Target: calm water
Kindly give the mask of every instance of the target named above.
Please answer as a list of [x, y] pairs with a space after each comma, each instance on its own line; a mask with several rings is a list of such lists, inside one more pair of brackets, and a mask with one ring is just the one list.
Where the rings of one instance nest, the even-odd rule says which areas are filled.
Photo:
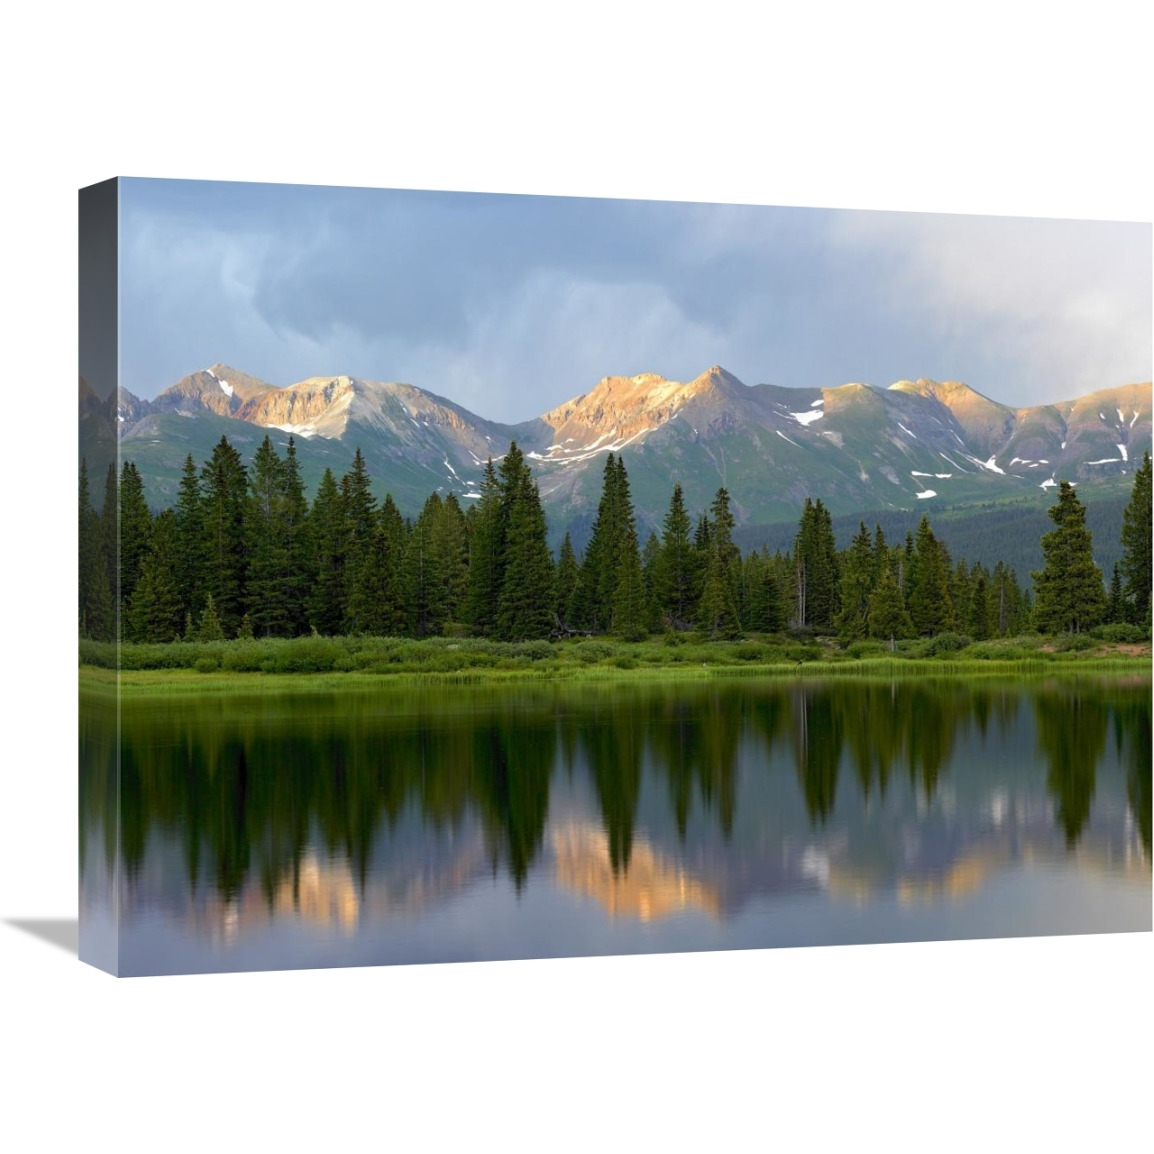
[[[698, 685], [401, 690], [124, 702], [121, 715], [120, 847], [116, 839], [115, 714], [85, 707], [81, 731], [81, 894], [84, 940], [124, 975], [1151, 930], [1151, 679], [1023, 682], [789, 683], [746, 680]], [[122, 918], [119, 944], [112, 932], [114, 905]]]

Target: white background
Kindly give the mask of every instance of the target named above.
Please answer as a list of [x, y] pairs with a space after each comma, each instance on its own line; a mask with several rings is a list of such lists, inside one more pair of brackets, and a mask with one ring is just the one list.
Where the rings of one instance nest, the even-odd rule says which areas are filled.
[[[1095, 3], [1075, 17], [1026, 17], [1015, 4], [790, 6], [585, 3], [565, 10], [505, 3], [360, 7], [337, 0], [296, 17], [288, 6], [108, 4], [7, 17], [3, 107], [3, 450], [4, 540], [0, 665], [5, 677], [0, 810], [0, 919], [75, 917], [74, 481], [76, 188], [112, 175], [244, 179], [1151, 220], [1149, 39], [1132, 4]], [[1151, 935], [508, 964], [116, 981], [0, 920], [0, 1130], [19, 1152], [83, 1143], [125, 1151], [344, 1148], [354, 1143], [400, 1149], [736, 1149], [1110, 1149], [1149, 1137]]]

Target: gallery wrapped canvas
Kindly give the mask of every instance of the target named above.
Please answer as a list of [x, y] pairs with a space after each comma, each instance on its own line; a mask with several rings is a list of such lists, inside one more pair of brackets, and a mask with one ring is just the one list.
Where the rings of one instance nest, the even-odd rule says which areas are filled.
[[[80, 191], [79, 576], [80, 958], [114, 974], [135, 975], [937, 940], [1151, 930], [1151, 438], [1149, 225], [119, 178]], [[1146, 313], [1081, 307], [1123, 299], [1137, 282]]]

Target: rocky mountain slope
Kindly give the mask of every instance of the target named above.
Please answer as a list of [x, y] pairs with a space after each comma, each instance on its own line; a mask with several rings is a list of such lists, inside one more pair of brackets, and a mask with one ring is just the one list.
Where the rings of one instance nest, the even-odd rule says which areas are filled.
[[404, 510], [414, 513], [431, 490], [454, 491], [465, 504], [477, 499], [484, 461], [499, 458], [515, 439], [533, 465], [554, 533], [571, 526], [579, 538], [595, 513], [607, 453], [623, 453], [643, 528], [660, 524], [674, 482], [681, 482], [691, 510], [705, 509], [720, 485], [728, 488], [739, 525], [794, 521], [806, 496], [821, 497], [835, 514], [1000, 501], [1032, 492], [1044, 504], [1062, 478], [1108, 492], [1128, 490], [1134, 465], [1151, 445], [1151, 384], [1116, 386], [1061, 403], [1023, 408], [1002, 405], [960, 382], [900, 381], [887, 388], [858, 383], [809, 390], [744, 384], [718, 365], [685, 383], [650, 374], [603, 378], [588, 392], [517, 426], [491, 422], [421, 388], [341, 376], [312, 378], [281, 388], [219, 363], [182, 379], [149, 402], [120, 390], [113, 414], [81, 385], [81, 451], [116, 427], [122, 457], [135, 459], [157, 506], [171, 502], [186, 453], [202, 461], [223, 434], [248, 456], [268, 431], [280, 448], [295, 437], [307, 484], [315, 485], [326, 466], [343, 473], [359, 445], [381, 496], [389, 490]]

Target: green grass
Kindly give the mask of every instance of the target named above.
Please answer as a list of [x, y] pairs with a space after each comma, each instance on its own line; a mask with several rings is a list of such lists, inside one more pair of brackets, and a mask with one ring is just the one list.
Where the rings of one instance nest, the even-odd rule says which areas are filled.
[[[689, 635], [671, 635], [634, 644], [596, 637], [553, 644], [543, 641], [508, 643], [477, 639], [333, 638], [315, 637], [198, 643], [124, 644], [120, 652], [120, 688], [127, 693], [223, 692], [240, 688], [343, 687], [403, 682], [452, 685], [558, 681], [697, 680], [713, 677], [869, 677], [1026, 675], [1058, 673], [1150, 673], [1150, 642], [1123, 649], [1119, 642], [1091, 638], [1057, 639], [1034, 636], [973, 643], [955, 635], [899, 643], [895, 652], [876, 642], [860, 642], [843, 649], [834, 640], [774, 635], [733, 642], [711, 642]], [[108, 643], [80, 642], [81, 682], [91, 688], [110, 688], [115, 681], [116, 647]]]

